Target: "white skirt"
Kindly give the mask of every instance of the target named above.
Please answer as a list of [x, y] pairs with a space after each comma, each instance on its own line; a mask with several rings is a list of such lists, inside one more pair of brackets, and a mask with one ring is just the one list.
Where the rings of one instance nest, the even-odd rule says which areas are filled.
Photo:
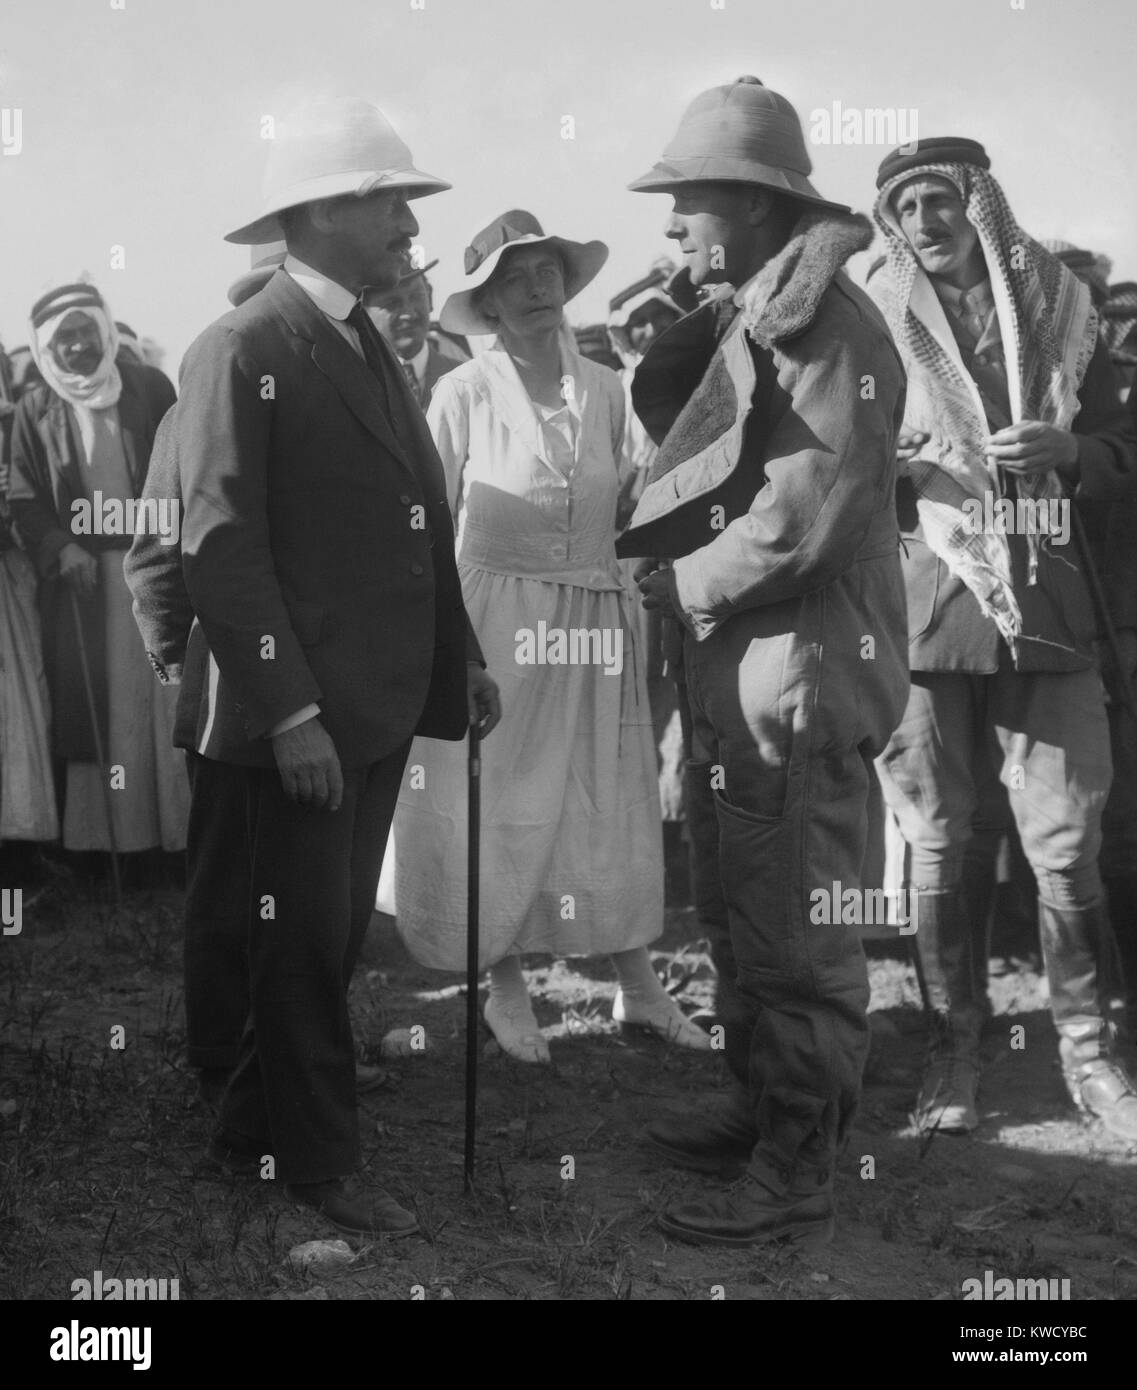
[[[656, 939], [663, 929], [663, 861], [656, 759], [641, 651], [628, 595], [496, 574], [460, 565], [466, 607], [503, 702], [503, 720], [481, 746], [480, 960], [483, 968], [510, 953], [545, 952], [560, 955], [592, 955], [642, 946]], [[423, 965], [452, 971], [465, 968], [467, 908], [467, 744], [419, 738], [412, 745], [394, 822], [397, 927], [411, 954]], [[622, 633], [622, 671], [615, 675], [600, 664], [529, 664], [519, 661], [518, 630], [537, 632], [541, 620], [548, 635], [584, 629]]]

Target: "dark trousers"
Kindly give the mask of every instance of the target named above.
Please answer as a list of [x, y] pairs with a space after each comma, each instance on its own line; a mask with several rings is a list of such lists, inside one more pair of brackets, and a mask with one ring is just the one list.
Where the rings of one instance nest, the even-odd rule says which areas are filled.
[[247, 822], [247, 770], [187, 751], [186, 763], [192, 798], [187, 829], [184, 967], [188, 1061], [194, 1067], [232, 1068], [237, 1061], [239, 1045], [249, 1011], [248, 946], [251, 876]]
[[238, 1146], [275, 1155], [275, 1177], [295, 1183], [312, 1183], [349, 1175], [361, 1165], [355, 1086], [355, 1053], [347, 1003], [347, 988], [373, 909], [380, 867], [410, 744], [369, 767], [344, 768], [344, 797], [336, 813], [302, 808], [285, 797], [277, 769], [245, 770], [252, 877], [248, 943], [251, 1007], [234, 1076], [221, 1103], [220, 1124]]
[[828, 598], [834, 621], [827, 626], [824, 602], [810, 595], [780, 620], [758, 611], [737, 615], [704, 642], [684, 641], [684, 670], [690, 709], [692, 756], [687, 766], [693, 815], [711, 799], [717, 824], [717, 851], [709, 824], [704, 824], [695, 841], [704, 861], [695, 871], [699, 920], [709, 925], [719, 971], [734, 973], [733, 987], [721, 979], [717, 1003], [726, 1025], [727, 1060], [754, 1107], [758, 1140], [751, 1163], [752, 1171], [831, 1170], [855, 1113], [868, 1041], [866, 967], [857, 927], [813, 922], [808, 905], [813, 891], [838, 881], [859, 889], [867, 839], [867, 809], [872, 763], [903, 708], [903, 680], [868, 689], [857, 665], [850, 620], [838, 610], [839, 596]]

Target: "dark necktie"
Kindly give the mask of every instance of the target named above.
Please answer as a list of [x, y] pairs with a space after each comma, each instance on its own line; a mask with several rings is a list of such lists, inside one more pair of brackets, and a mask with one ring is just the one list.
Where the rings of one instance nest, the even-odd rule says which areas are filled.
[[380, 338], [378, 331], [374, 326], [361, 303], [356, 301], [346, 320], [356, 331], [366, 364], [377, 383], [385, 404], [388, 421], [400, 444], [407, 448], [412, 437], [408, 424], [394, 374], [390, 356]]
[[419, 386], [418, 379], [413, 366], [409, 361], [400, 358], [400, 364], [411, 391], [417, 401], [419, 398]]

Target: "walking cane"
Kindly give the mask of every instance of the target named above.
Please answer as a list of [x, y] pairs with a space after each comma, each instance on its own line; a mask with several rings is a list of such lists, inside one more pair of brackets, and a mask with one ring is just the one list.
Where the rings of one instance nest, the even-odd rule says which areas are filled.
[[122, 895], [119, 863], [114, 831], [110, 788], [107, 779], [108, 766], [105, 758], [101, 731], [95, 704], [93, 687], [87, 655], [80, 613], [75, 590], [68, 588], [74, 621], [81, 669], [99, 769], [110, 842], [110, 851], [116, 906], [121, 907]]
[[480, 842], [480, 727], [472, 721], [469, 728], [468, 792], [468, 828], [467, 983], [464, 1190], [471, 1193], [474, 1186], [478, 1029]]

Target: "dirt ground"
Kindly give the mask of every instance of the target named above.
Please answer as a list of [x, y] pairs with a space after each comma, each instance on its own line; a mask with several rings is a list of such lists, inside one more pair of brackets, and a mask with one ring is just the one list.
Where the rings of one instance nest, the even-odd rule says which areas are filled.
[[[181, 1299], [696, 1300], [960, 1300], [965, 1278], [1069, 1278], [1073, 1300], [1137, 1299], [1137, 1188], [1134, 1157], [1122, 1144], [1080, 1120], [1065, 1097], [1042, 983], [1028, 961], [992, 961], [995, 1019], [986, 1037], [979, 1131], [972, 1138], [919, 1138], [907, 1119], [919, 1076], [924, 1030], [912, 973], [900, 942], [869, 943], [874, 1045], [859, 1122], [838, 1178], [839, 1226], [833, 1246], [812, 1255], [779, 1249], [726, 1252], [672, 1243], [655, 1226], [658, 1211], [721, 1184], [671, 1167], [637, 1141], [641, 1125], [666, 1111], [688, 1109], [726, 1081], [721, 1058], [620, 1037], [609, 1018], [614, 976], [607, 961], [536, 963], [528, 973], [538, 1016], [551, 1038], [553, 1066], [530, 1068], [492, 1052], [480, 1065], [477, 1194], [464, 1196], [462, 1182], [464, 991], [458, 979], [425, 971], [407, 957], [389, 920], [376, 916], [351, 993], [360, 1056], [373, 1061], [388, 1029], [425, 1027], [430, 1050], [392, 1062], [387, 1086], [363, 1100], [361, 1114], [370, 1174], [419, 1214], [425, 1237], [353, 1248], [339, 1264], [299, 1269], [288, 1258], [298, 1243], [338, 1236], [286, 1202], [271, 1182], [219, 1181], [194, 1173], [211, 1126], [184, 1061], [180, 982], [180, 895], [174, 890], [133, 891], [117, 911], [97, 891], [60, 880], [25, 900], [23, 933], [0, 940], [0, 1292], [5, 1299], [70, 1298], [72, 1281], [92, 1275], [178, 1279]], [[654, 960], [688, 1004], [710, 1001], [711, 968], [691, 911], [673, 911]], [[110, 1046], [114, 1027], [124, 1028], [122, 1048]]]

